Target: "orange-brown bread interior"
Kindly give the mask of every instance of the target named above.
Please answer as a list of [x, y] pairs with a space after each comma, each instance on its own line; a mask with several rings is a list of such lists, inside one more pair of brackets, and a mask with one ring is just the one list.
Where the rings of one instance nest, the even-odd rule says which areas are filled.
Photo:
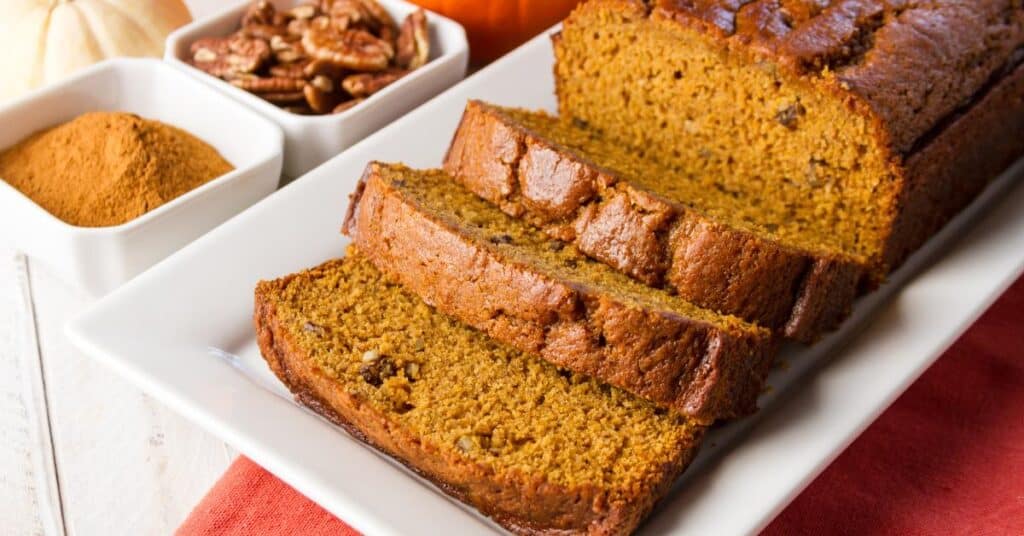
[[1024, 10], [1018, 0], [944, 1], [920, 4], [866, 0], [818, 2], [796, 0], [723, 2], [719, 0], [675, 1], [591, 0], [575, 10], [555, 39], [557, 91], [561, 115], [634, 149], [643, 156], [675, 168], [700, 185], [760, 201], [757, 208], [770, 217], [825, 231], [847, 252], [869, 259], [882, 275], [887, 269], [887, 254], [907, 186], [905, 159], [949, 117], [1005, 72], [1009, 63], [1018, 62], [1024, 39]]

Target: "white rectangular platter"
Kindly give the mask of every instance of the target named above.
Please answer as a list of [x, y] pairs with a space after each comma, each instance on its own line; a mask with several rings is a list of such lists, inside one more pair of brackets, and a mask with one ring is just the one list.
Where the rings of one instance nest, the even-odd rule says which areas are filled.
[[[90, 355], [106, 363], [155, 396], [214, 433], [365, 534], [481, 534], [499, 530], [496, 526], [293, 402], [259, 357], [251, 322], [253, 289], [258, 280], [275, 278], [341, 255], [347, 240], [338, 233], [350, 193], [368, 160], [403, 161], [414, 166], [438, 166], [468, 98], [535, 108], [553, 109], [552, 54], [547, 36], [541, 36], [264, 200], [126, 285], [69, 326], [69, 337]], [[1024, 168], [1024, 161], [995, 182], [980, 199], [913, 258], [881, 290], [860, 301], [844, 328], [813, 347], [786, 347], [756, 416], [713, 430], [702, 453], [641, 532], [645, 534], [746, 534], [762, 528], [950, 345], [1024, 268], [1024, 191], [1015, 180]]]

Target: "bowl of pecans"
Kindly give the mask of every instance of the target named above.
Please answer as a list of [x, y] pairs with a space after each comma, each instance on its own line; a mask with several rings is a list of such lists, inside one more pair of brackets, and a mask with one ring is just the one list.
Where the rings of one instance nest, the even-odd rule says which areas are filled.
[[302, 175], [462, 79], [468, 60], [468, 46], [463, 28], [449, 19], [398, 0], [245, 0], [205, 20], [198, 20], [169, 35], [164, 59], [242, 102], [279, 124], [285, 133], [284, 174], [291, 177]]

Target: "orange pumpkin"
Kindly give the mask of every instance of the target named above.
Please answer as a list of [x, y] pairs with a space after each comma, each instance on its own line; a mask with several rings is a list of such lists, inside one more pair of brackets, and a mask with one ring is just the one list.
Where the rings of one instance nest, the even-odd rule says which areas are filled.
[[578, 0], [411, 0], [415, 3], [457, 21], [465, 27], [469, 39], [472, 61], [477, 64], [493, 60], [563, 19], [578, 4]]

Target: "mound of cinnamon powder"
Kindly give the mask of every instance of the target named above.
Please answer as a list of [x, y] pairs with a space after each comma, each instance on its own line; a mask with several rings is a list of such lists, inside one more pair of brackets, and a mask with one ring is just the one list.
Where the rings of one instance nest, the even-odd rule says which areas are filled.
[[92, 112], [53, 128], [36, 133], [0, 154], [0, 177], [58, 218], [70, 224], [85, 227], [113, 226], [127, 222], [233, 169], [231, 165], [211, 146], [181, 129], [131, 114], [116, 112]]

